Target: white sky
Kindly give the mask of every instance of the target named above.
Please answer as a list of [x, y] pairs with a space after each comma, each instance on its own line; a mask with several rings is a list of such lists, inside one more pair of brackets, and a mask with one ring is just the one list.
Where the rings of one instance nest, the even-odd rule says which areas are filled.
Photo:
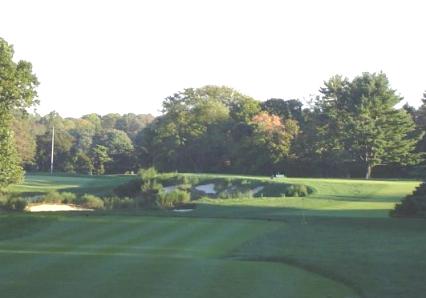
[[163, 98], [187, 87], [198, 87], [208, 84], [227, 85], [262, 101], [272, 97], [308, 99], [311, 94], [317, 94], [324, 80], [337, 73], [350, 77], [366, 72], [384, 71], [388, 76], [392, 86], [412, 105], [418, 106], [426, 85], [426, 45], [425, 4], [420, 0], [388, 1], [360, 0], [282, 1], [262, 0], [256, 1], [208, 0], [159, 0], [143, 1], [119, 0], [113, 1], [65, 0], [0, 0], [0, 35], [15, 47], [15, 58], [31, 61], [41, 84], [38, 90], [41, 103], [37, 111], [42, 114], [55, 110], [64, 116], [79, 116], [93, 112], [104, 114], [111, 112], [124, 113], [159, 113]]

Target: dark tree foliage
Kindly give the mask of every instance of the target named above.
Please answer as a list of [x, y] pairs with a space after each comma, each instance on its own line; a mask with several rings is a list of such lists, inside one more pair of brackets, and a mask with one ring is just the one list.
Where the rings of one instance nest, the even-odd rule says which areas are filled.
[[395, 206], [394, 210], [392, 210], [390, 214], [393, 216], [404, 217], [426, 217], [426, 182], [418, 186], [413, 193], [405, 197], [400, 203]]

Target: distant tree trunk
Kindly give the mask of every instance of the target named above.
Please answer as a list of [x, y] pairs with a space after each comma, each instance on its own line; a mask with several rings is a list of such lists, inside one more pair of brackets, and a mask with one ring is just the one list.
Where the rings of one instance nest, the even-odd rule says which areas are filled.
[[366, 175], [365, 174], [365, 179], [370, 179], [371, 175], [372, 167], [374, 167], [370, 164], [367, 164]]

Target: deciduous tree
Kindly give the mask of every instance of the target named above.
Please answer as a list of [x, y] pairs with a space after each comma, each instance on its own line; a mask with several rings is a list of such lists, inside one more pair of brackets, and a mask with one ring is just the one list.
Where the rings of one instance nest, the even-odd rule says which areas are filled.
[[38, 84], [38, 80], [32, 71], [32, 65], [28, 62], [24, 61], [14, 62], [13, 59], [14, 52], [12, 46], [7, 43], [4, 39], [0, 38], [0, 188], [7, 186], [9, 184], [17, 182], [23, 177], [23, 171], [20, 165], [20, 160], [15, 147], [14, 134], [11, 128], [12, 115], [15, 110], [23, 110], [37, 103], [37, 94], [35, 89]]

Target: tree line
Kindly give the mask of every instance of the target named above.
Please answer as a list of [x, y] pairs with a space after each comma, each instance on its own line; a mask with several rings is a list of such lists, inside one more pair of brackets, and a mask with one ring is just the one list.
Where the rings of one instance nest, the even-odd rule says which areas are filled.
[[297, 99], [272, 98], [262, 102], [228, 87], [218, 86], [206, 86], [199, 88], [187, 88], [164, 99], [160, 116], [156, 117], [146, 114], [113, 114], [103, 115], [91, 114], [78, 118], [63, 118], [54, 112], [44, 116], [26, 113], [26, 109], [37, 103], [37, 78], [32, 72], [30, 63], [23, 61], [15, 63], [13, 59], [13, 48], [0, 38], [0, 122], [0, 184], [5, 185], [22, 178], [22, 167], [29, 171], [48, 171], [50, 167], [50, 156], [52, 128], [55, 127], [54, 167], [56, 171], [101, 175], [135, 171], [142, 167], [154, 167], [162, 171], [267, 174], [282, 173], [293, 176], [351, 177], [389, 176], [394, 174], [398, 176], [420, 175], [425, 173], [426, 129], [426, 92], [423, 98], [423, 104], [417, 109], [409, 106], [397, 107], [403, 98], [391, 87], [388, 79], [384, 73], [364, 73], [351, 80], [340, 76], [335, 76], [325, 81], [317, 96], [308, 103], [303, 103]]
[[102, 175], [106, 173], [122, 173], [133, 170], [138, 162], [135, 153], [135, 139], [138, 133], [155, 118], [149, 114], [109, 114], [102, 116], [95, 114], [90, 114], [77, 118], [62, 118], [57, 112], [52, 112], [45, 116], [34, 115], [15, 113], [12, 125], [16, 141], [16, 147], [23, 166], [28, 171], [49, 171], [51, 162], [51, 149], [53, 129], [55, 129], [54, 152], [54, 170], [60, 172]]
[[107, 174], [131, 172], [143, 167], [153, 166], [162, 171], [268, 174], [281, 173], [294, 176], [370, 177], [373, 169], [380, 168], [382, 173], [392, 171], [409, 174], [407, 169], [422, 169], [408, 166], [421, 165], [425, 149], [426, 97], [422, 106], [418, 110], [408, 106], [394, 108], [403, 99], [391, 88], [385, 75], [365, 73], [351, 80], [336, 76], [327, 81], [320, 90], [321, 94], [307, 106], [297, 99], [286, 100], [274, 98], [261, 102], [227, 87], [207, 86], [200, 88], [189, 88], [164, 99], [162, 116], [128, 114], [86, 115], [80, 118], [61, 118], [55, 111], [45, 116], [15, 113], [12, 127], [16, 137], [16, 147], [25, 168], [30, 171], [47, 171], [50, 167], [52, 127], [56, 130], [54, 154], [56, 171], [90, 174]]

